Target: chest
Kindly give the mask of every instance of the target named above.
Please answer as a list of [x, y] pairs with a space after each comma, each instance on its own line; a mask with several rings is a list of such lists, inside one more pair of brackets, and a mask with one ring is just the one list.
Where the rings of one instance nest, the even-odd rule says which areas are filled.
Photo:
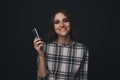
[[49, 47], [48, 49], [47, 47], [45, 51], [46, 57], [45, 61], [46, 59], [46, 64], [47, 66], [49, 71], [52, 72], [58, 72], [67, 73], [65, 72], [72, 73], [76, 73], [81, 65], [81, 63], [83, 60], [83, 56], [84, 52], [83, 49], [79, 48], [71, 47]]

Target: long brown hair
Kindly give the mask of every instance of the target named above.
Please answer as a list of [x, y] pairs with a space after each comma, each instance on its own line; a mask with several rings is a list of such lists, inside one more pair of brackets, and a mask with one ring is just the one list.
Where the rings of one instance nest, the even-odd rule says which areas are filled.
[[51, 19], [50, 26], [48, 30], [48, 34], [46, 40], [46, 42], [51, 42], [56, 40], [57, 39], [57, 35], [54, 29], [54, 18], [56, 14], [60, 12], [64, 14], [68, 19], [70, 23], [71, 28], [70, 33], [70, 38], [74, 41], [80, 42], [79, 41], [79, 36], [78, 36], [76, 27], [74, 26], [73, 25], [72, 19], [70, 15], [67, 11], [62, 9], [63, 10], [58, 10], [53, 13]]

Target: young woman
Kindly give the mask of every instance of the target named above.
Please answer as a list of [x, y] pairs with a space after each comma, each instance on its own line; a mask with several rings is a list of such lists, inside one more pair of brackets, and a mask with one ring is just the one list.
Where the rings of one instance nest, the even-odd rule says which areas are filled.
[[34, 47], [38, 54], [38, 80], [87, 80], [88, 68], [88, 51], [87, 47], [83, 44], [79, 42], [78, 35], [76, 34], [76, 30], [72, 23], [70, 15], [64, 10], [58, 10], [53, 13], [51, 20], [51, 25], [49, 28], [49, 30], [47, 40], [48, 41], [44, 42], [40, 39], [41, 38], [35, 37], [34, 42]]

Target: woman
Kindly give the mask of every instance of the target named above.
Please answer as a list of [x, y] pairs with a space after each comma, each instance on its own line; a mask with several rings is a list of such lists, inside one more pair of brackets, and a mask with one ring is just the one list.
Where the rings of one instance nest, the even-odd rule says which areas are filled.
[[52, 16], [51, 23], [52, 26], [50, 26], [48, 34], [47, 40], [48, 41], [44, 42], [40, 39], [41, 38], [35, 37], [34, 42], [34, 47], [38, 54], [38, 80], [87, 80], [88, 66], [88, 51], [87, 47], [83, 44], [80, 43], [78, 37], [76, 33], [76, 30], [72, 23], [70, 16], [65, 10], [59, 10], [55, 12], [54, 12]]

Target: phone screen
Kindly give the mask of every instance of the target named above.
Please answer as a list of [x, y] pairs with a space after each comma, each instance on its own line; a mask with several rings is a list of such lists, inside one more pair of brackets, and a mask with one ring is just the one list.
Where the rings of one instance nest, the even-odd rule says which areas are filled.
[[40, 37], [36, 28], [33, 28], [32, 31], [34, 35], [34, 38], [36, 35], [39, 39]]

